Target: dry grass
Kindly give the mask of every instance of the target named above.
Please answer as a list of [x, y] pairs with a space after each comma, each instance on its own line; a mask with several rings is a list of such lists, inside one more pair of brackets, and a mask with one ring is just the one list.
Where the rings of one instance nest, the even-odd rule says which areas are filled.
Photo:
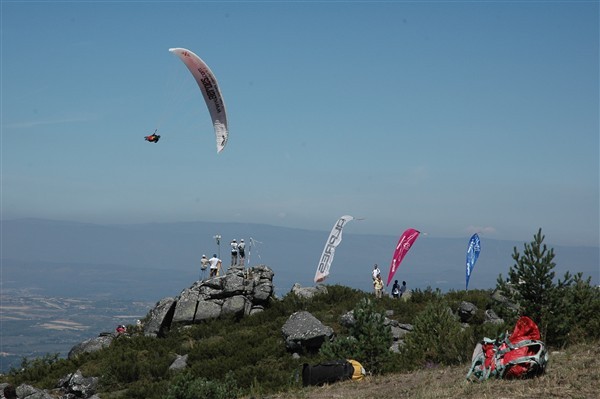
[[491, 380], [481, 383], [470, 383], [464, 380], [469, 366], [436, 368], [411, 373], [369, 377], [360, 382], [348, 381], [321, 387], [307, 387], [302, 390], [263, 397], [270, 399], [336, 399], [349, 398], [372, 399], [421, 398], [508, 399], [517, 398], [600, 398], [600, 342], [594, 345], [579, 345], [560, 352], [551, 352], [546, 373], [541, 377], [525, 380]]

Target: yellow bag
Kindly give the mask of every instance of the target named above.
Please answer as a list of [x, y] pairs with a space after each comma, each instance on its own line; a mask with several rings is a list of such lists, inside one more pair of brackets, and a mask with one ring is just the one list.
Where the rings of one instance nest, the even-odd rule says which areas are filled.
[[350, 359], [346, 360], [353, 366], [354, 370], [354, 371], [351, 378], [356, 381], [361, 380], [363, 379], [366, 374], [366, 371], [358, 361]]

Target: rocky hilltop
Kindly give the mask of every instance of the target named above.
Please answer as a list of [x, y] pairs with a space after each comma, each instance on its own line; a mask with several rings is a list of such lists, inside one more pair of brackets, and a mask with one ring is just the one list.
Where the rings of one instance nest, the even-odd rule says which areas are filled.
[[[243, 317], [262, 311], [267, 303], [274, 295], [273, 281], [274, 273], [266, 264], [249, 268], [234, 266], [230, 267], [224, 275], [197, 281], [191, 287], [184, 289], [177, 297], [167, 297], [159, 300], [149, 312], [141, 326], [143, 333], [148, 336], [162, 337], [169, 330], [176, 325], [190, 325], [206, 320], [228, 315]], [[100, 334], [100, 336], [86, 340], [74, 346], [68, 354], [68, 358], [72, 358], [84, 352], [94, 352], [109, 345], [116, 334]]]

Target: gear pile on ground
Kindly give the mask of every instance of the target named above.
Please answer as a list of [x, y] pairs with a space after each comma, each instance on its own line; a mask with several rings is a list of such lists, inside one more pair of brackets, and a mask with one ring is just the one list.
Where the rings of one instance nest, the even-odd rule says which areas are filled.
[[473, 355], [473, 362], [466, 378], [470, 381], [482, 381], [489, 378], [510, 379], [535, 377], [544, 373], [548, 360], [548, 354], [544, 342], [540, 341], [540, 335], [538, 327], [535, 322], [528, 317], [522, 316], [516, 323], [513, 333], [508, 337], [508, 331], [495, 340], [486, 338], [476, 346]]

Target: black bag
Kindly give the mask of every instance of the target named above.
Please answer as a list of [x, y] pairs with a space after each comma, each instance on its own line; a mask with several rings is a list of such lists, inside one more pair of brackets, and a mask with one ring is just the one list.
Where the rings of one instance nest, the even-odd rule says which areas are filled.
[[302, 376], [303, 386], [316, 385], [322, 385], [326, 383], [332, 383], [337, 381], [351, 379], [354, 372], [354, 368], [352, 364], [345, 360], [330, 361], [332, 362], [322, 363], [312, 366], [306, 363], [303, 365]]

